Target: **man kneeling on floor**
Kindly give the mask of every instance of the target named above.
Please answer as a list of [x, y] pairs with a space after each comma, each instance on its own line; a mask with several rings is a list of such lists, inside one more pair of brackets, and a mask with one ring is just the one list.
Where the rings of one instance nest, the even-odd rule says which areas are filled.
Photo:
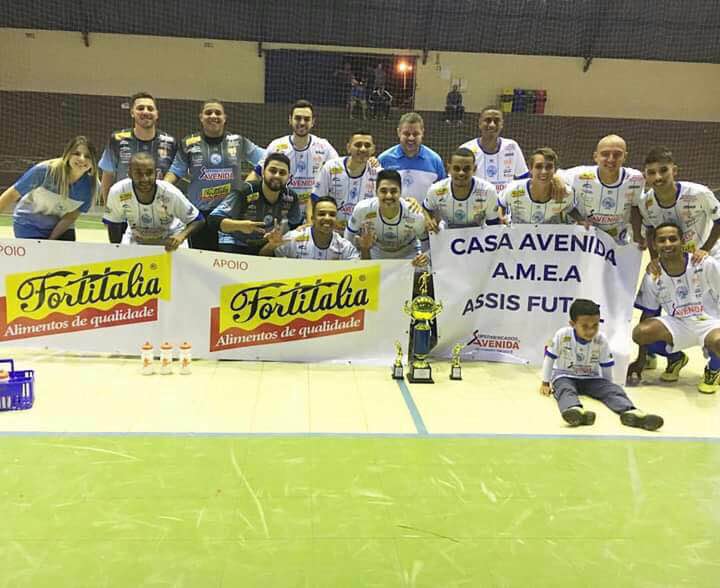
[[594, 301], [577, 298], [570, 307], [570, 326], [559, 329], [545, 349], [545, 360], [543, 366], [543, 380], [539, 391], [547, 397], [553, 392], [563, 418], [570, 426], [591, 425], [595, 422], [596, 414], [583, 408], [578, 395], [585, 395], [600, 401], [619, 415], [622, 424], [654, 431], [664, 425], [662, 417], [640, 411], [633, 404], [622, 387], [612, 381], [613, 356], [606, 336], [599, 332], [600, 308]]
[[[638, 380], [645, 365], [647, 353], [651, 352], [668, 357], [668, 367], [660, 377], [665, 383], [679, 380], [679, 372], [688, 362], [688, 356], [680, 350], [699, 345], [708, 357], [703, 379], [698, 383], [698, 390], [703, 393], [715, 393], [720, 384], [720, 263], [703, 250], [697, 250], [691, 254], [684, 251], [683, 234], [679, 226], [671, 222], [664, 222], [655, 227], [653, 238], [659, 261], [659, 275], [645, 274], [634, 305], [643, 312], [640, 322], [633, 331], [633, 340], [640, 346], [637, 360], [628, 367], [628, 383], [634, 378]], [[667, 315], [659, 316], [662, 308]]]

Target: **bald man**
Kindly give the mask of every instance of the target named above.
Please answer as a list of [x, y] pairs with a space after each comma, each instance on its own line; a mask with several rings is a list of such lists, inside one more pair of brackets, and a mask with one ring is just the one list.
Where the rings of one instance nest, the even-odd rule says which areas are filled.
[[643, 174], [639, 171], [623, 165], [627, 158], [628, 152], [625, 140], [617, 135], [608, 135], [599, 140], [593, 156], [596, 165], [575, 167], [559, 173], [573, 190], [579, 215], [585, 221], [610, 235], [619, 245], [625, 245], [634, 240], [642, 249], [645, 245], [641, 233], [641, 218], [638, 207], [645, 183]]

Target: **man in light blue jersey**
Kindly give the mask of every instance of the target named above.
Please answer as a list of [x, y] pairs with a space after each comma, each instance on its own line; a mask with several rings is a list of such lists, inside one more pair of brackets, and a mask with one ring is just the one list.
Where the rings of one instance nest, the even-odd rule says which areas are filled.
[[428, 190], [433, 183], [446, 177], [445, 167], [439, 155], [433, 150], [422, 144], [424, 132], [424, 122], [421, 116], [413, 111], [401, 116], [397, 130], [399, 144], [392, 147], [381, 154], [378, 159], [383, 169], [398, 171], [402, 179], [402, 196], [420, 202], [424, 200]]
[[[226, 131], [227, 117], [222, 103], [214, 98], [203, 103], [199, 117], [203, 131], [190, 134], [182, 140], [172, 166], [164, 179], [172, 184], [187, 174], [191, 178], [187, 193], [188, 198], [200, 211], [205, 219], [231, 192], [235, 184], [240, 178], [240, 166], [243, 160], [254, 166], [263, 159], [265, 152], [246, 137]], [[218, 235], [214, 223], [208, 223], [198, 232], [193, 234], [189, 240], [191, 248], [218, 251]]]

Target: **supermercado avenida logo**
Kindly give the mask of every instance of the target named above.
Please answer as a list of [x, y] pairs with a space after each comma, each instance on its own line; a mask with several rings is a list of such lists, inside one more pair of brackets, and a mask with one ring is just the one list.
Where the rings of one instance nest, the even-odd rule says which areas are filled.
[[70, 332], [105, 328], [135, 323], [153, 322], [158, 319], [158, 299], [171, 300], [171, 256], [166, 254], [100, 262], [5, 275], [5, 297], [0, 297], [0, 341], [45, 336]]
[[210, 350], [215, 351], [251, 346], [272, 344], [363, 331], [365, 327], [365, 312], [377, 311], [379, 303], [380, 281], [380, 266], [370, 265], [360, 268], [284, 280], [272, 280], [228, 285], [220, 289], [220, 306], [211, 309]]

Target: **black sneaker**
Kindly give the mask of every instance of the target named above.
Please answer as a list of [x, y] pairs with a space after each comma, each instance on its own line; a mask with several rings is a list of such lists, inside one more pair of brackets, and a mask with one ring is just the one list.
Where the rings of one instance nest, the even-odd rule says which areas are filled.
[[582, 425], [591, 425], [595, 423], [596, 414], [592, 411], [586, 410], [581, 407], [576, 406], [567, 409], [560, 414], [563, 418], [570, 426], [574, 427]]
[[654, 431], [663, 426], [664, 422], [663, 418], [658, 415], [648, 414], [636, 409], [632, 409], [620, 414], [621, 423], [627, 426], [641, 428], [650, 431]]

